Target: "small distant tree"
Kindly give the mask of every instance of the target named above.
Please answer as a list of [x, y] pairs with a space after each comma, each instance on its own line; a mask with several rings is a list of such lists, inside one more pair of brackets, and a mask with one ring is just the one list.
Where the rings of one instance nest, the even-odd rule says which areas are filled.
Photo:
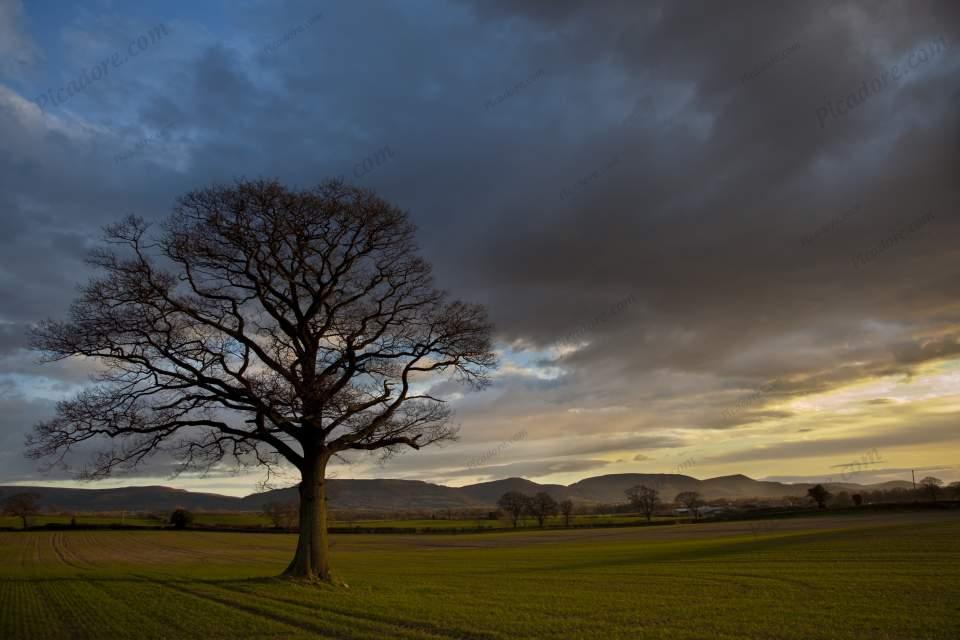
[[299, 508], [297, 503], [292, 502], [271, 502], [264, 505], [262, 512], [270, 521], [274, 528], [283, 529], [288, 529], [293, 527], [296, 523], [298, 519]]
[[700, 510], [704, 504], [702, 497], [698, 492], [692, 491], [686, 491], [678, 494], [675, 499], [675, 502], [679, 503], [686, 507], [690, 513], [692, 513], [695, 519], [699, 519], [700, 515]]
[[659, 502], [659, 492], [655, 489], [647, 487], [643, 485], [628, 488], [625, 493], [632, 506], [645, 516], [649, 523]]
[[574, 507], [573, 501], [569, 499], [565, 499], [559, 503], [559, 507], [560, 511], [564, 518], [565, 526], [570, 526], [571, 518], [573, 513]]
[[795, 507], [802, 506], [805, 500], [800, 496], [784, 496], [784, 501], [787, 506]]
[[179, 508], [174, 510], [170, 517], [170, 524], [174, 526], [177, 529], [184, 529], [194, 522], [193, 514], [185, 509]]
[[527, 509], [528, 497], [522, 493], [517, 491], [511, 491], [502, 495], [497, 504], [502, 511], [510, 518], [513, 528], [517, 527], [521, 518]]
[[920, 483], [922, 490], [930, 497], [931, 501], [936, 502], [939, 494], [944, 483], [940, 478], [929, 476], [922, 479]]
[[853, 504], [857, 507], [861, 506], [863, 501], [863, 496], [860, 494], [852, 494], [851, 498], [853, 502]]
[[849, 493], [845, 491], [841, 491], [833, 497], [833, 505], [837, 507], [849, 507], [852, 503], [852, 499]]
[[539, 492], [528, 501], [528, 509], [531, 515], [538, 521], [538, 525], [542, 528], [547, 517], [556, 515], [559, 511], [559, 506], [556, 500], [546, 492]]
[[29, 524], [29, 519], [39, 512], [39, 496], [31, 493], [20, 493], [8, 497], [4, 502], [3, 511], [4, 515], [21, 518], [23, 528], [26, 529]]
[[960, 499], [960, 481], [956, 481], [949, 485], [949, 489], [951, 490], [952, 494], [955, 498]]
[[828, 500], [833, 495], [821, 485], [818, 484], [808, 489], [807, 496], [816, 503], [820, 509], [826, 509]]

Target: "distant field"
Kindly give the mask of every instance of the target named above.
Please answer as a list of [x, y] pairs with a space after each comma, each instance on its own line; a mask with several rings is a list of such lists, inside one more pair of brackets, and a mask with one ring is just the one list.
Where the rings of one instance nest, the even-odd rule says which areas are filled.
[[[463, 529], [512, 528], [507, 519], [493, 520], [484, 518], [468, 519], [335, 519], [330, 524], [335, 527], [363, 527], [435, 529]], [[194, 513], [195, 525], [206, 526], [249, 527], [271, 527], [273, 523], [265, 516], [259, 513], [248, 512], [244, 513]], [[120, 524], [157, 527], [166, 525], [166, 520], [132, 516], [122, 518], [118, 515], [77, 515], [76, 520], [79, 525], [103, 525]], [[578, 526], [641, 523], [645, 520], [635, 515], [579, 515], [572, 518], [570, 523]], [[48, 523], [69, 524], [72, 516], [64, 515], [42, 515], [31, 518], [31, 526], [42, 526]], [[20, 528], [23, 524], [20, 518], [0, 516], [0, 527]], [[547, 519], [547, 526], [561, 526], [565, 523], [561, 516]], [[536, 522], [527, 518], [521, 526], [525, 528], [536, 527]], [[656, 518], [662, 520], [672, 518]]]
[[[127, 516], [122, 518], [118, 516], [78, 515], [76, 519], [78, 525], [97, 525], [120, 524], [139, 526], [162, 526], [163, 521], [156, 519], [141, 517]], [[30, 517], [30, 526], [42, 526], [46, 524], [61, 524], [65, 525], [71, 523], [71, 516], [65, 515], [40, 515]], [[0, 527], [22, 528], [22, 520], [16, 517], [0, 516]]]
[[[199, 525], [240, 526], [244, 527], [255, 526], [271, 526], [269, 519], [258, 513], [196, 513], [194, 522]], [[152, 518], [140, 516], [100, 515], [82, 514], [75, 516], [78, 525], [103, 525], [120, 524], [140, 526], [159, 527], [167, 525], [166, 514], [162, 517]], [[30, 518], [30, 526], [42, 526], [48, 523], [61, 524], [69, 524], [72, 516], [66, 515], [38, 515]], [[19, 517], [0, 516], [0, 527], [22, 528], [22, 521]]]
[[[378, 527], [434, 529], [508, 529], [513, 527], [508, 519], [493, 520], [485, 518], [469, 519], [424, 519], [406, 519], [356, 520], [340, 519], [332, 521], [332, 526], [339, 527], [359, 526], [364, 527]], [[641, 524], [645, 522], [644, 518], [633, 515], [580, 515], [571, 517], [571, 524], [577, 526], [620, 524]], [[562, 527], [566, 521], [561, 517], [551, 517], [546, 520], [545, 525], [549, 527]], [[537, 528], [537, 521], [527, 518], [519, 526], [525, 529]], [[674, 518], [657, 518], [654, 520], [671, 520]]]
[[527, 531], [497, 535], [334, 535], [334, 565], [350, 589], [298, 587], [272, 578], [286, 565], [296, 541], [294, 535], [157, 531], [0, 532], [0, 638], [469, 638], [870, 639], [957, 639], [960, 633], [960, 517], [953, 512], [808, 518], [779, 522], [738, 522], [639, 528]]

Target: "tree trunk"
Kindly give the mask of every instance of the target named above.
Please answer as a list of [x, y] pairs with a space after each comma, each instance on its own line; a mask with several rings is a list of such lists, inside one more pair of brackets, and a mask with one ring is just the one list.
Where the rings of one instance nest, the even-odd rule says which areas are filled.
[[299, 516], [299, 537], [295, 555], [291, 563], [284, 572], [282, 576], [313, 581], [331, 581], [328, 544], [325, 467], [328, 459], [326, 455], [314, 460], [306, 460], [301, 474], [302, 478], [299, 488], [300, 499]]

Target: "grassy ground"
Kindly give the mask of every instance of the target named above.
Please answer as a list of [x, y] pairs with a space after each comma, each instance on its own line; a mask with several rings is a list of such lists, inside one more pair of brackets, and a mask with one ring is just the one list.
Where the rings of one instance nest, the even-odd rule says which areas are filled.
[[335, 535], [333, 562], [350, 589], [298, 586], [271, 578], [283, 568], [296, 543], [293, 535], [156, 531], [0, 532], [0, 638], [479, 638], [862, 639], [954, 639], [960, 636], [960, 517], [954, 512], [810, 518], [781, 522], [739, 522], [624, 529], [527, 531], [497, 535]]

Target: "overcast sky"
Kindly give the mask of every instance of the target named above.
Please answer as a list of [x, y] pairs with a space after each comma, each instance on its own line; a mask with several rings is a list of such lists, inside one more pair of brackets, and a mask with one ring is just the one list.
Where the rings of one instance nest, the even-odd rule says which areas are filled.
[[[23, 335], [31, 322], [62, 315], [89, 272], [83, 260], [105, 224], [132, 213], [158, 221], [186, 191], [241, 177], [275, 177], [295, 187], [337, 176], [371, 189], [410, 212], [442, 287], [490, 309], [502, 363], [492, 388], [477, 394], [448, 388], [461, 428], [459, 442], [385, 461], [361, 456], [334, 468], [335, 477], [396, 477], [460, 484], [512, 476], [565, 484], [595, 474], [678, 471], [699, 478], [741, 473], [757, 478], [873, 481], [910, 478], [910, 471], [960, 480], [960, 303], [958, 299], [960, 172], [960, 5], [952, 1], [846, 2], [835, 1], [669, 2], [471, 0], [415, 2], [119, 1], [0, 0], [0, 483], [70, 483], [66, 472], [41, 473], [24, 455], [24, 434], [87, 381], [89, 362], [38, 365]], [[255, 491], [257, 474], [166, 477], [170, 467], [159, 460], [136, 474], [101, 485], [158, 483], [238, 494]]]

